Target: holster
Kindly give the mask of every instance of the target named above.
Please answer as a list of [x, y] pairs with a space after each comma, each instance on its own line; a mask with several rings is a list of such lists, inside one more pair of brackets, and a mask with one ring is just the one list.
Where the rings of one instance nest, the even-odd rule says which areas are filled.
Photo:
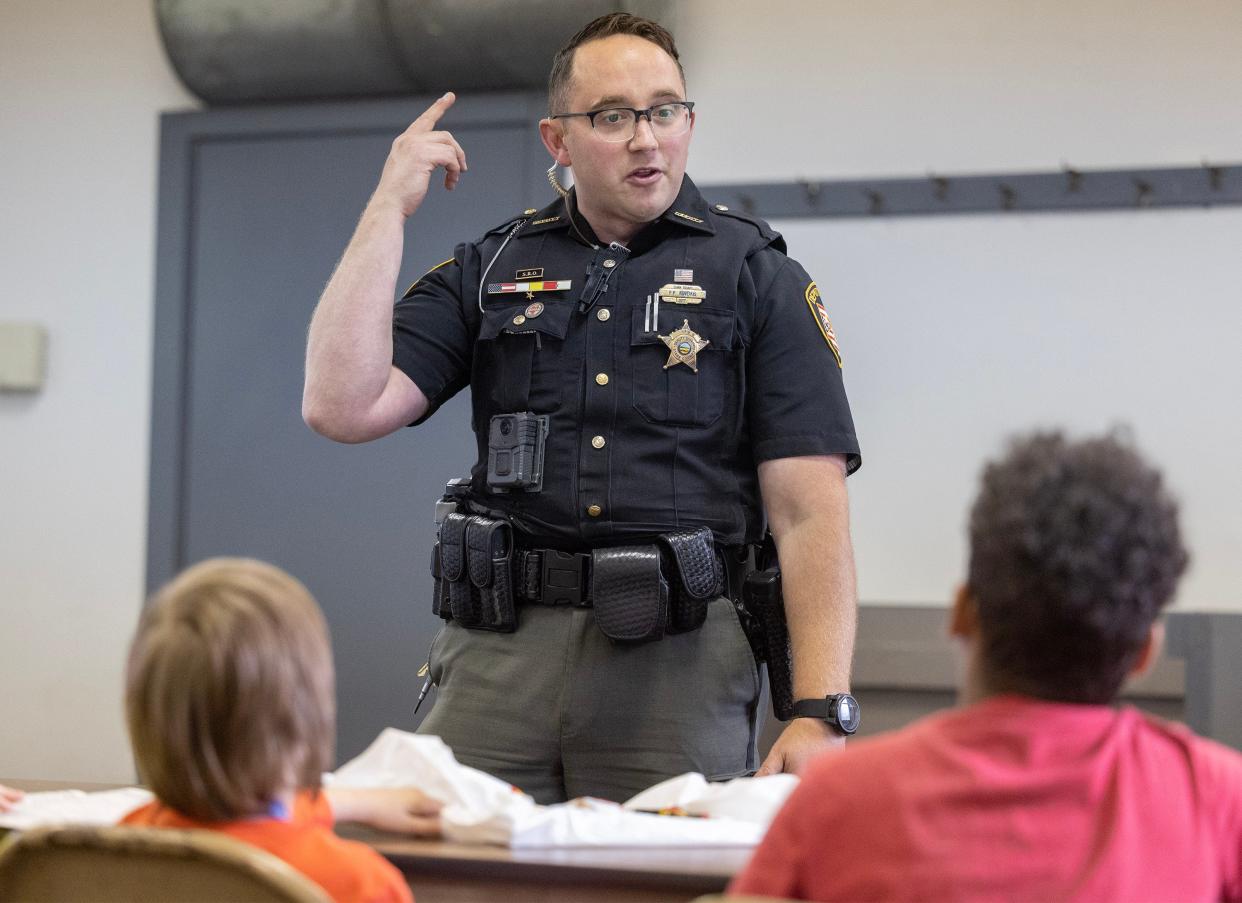
[[638, 644], [663, 638], [668, 624], [669, 589], [661, 570], [661, 556], [658, 546], [654, 544], [597, 549], [592, 553], [591, 570], [591, 595], [597, 626], [613, 641]]
[[750, 573], [743, 582], [743, 623], [757, 660], [767, 663], [773, 708], [778, 720], [787, 721], [792, 717], [793, 696], [792, 679], [792, 657], [783, 601], [780, 570], [777, 565], [766, 569]]
[[678, 579], [670, 581], [669, 600], [669, 633], [687, 632], [701, 627], [706, 617], [708, 603], [724, 591], [725, 576], [721, 560], [716, 551], [712, 531], [706, 527], [693, 530], [661, 535], [658, 540], [671, 560], [665, 572], [678, 574]]
[[487, 517], [450, 513], [442, 521], [431, 568], [436, 579], [432, 610], [441, 617], [456, 621], [464, 627], [511, 633], [517, 626], [511, 571], [513, 548], [511, 527], [504, 521]]

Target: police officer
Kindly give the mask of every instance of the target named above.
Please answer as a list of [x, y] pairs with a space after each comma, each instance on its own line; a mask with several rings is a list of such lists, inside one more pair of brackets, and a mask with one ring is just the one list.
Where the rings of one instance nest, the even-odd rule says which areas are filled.
[[[694, 770], [712, 777], [799, 770], [811, 756], [843, 740], [842, 724], [815, 706], [848, 691], [857, 606], [844, 477], [861, 463], [834, 336], [817, 287], [767, 224], [704, 200], [684, 172], [695, 118], [672, 36], [657, 23], [619, 12], [591, 22], [557, 54], [550, 82], [550, 114], [538, 127], [554, 162], [574, 172], [574, 190], [463, 245], [392, 305], [406, 219], [417, 211], [438, 168], [451, 191], [468, 169], [464, 149], [437, 123], [455, 101], [451, 92], [438, 99], [394, 143], [377, 188], [314, 314], [309, 337], [303, 417], [318, 432], [342, 442], [369, 441], [425, 419], [463, 386], [471, 385], [479, 457], [471, 475], [470, 504], [512, 522], [516, 547], [581, 563], [597, 550], [643, 543], [671, 531], [707, 526], [725, 557], [771, 531], [779, 553], [792, 649], [794, 694], [813, 715], [791, 721], [761, 764], [755, 758], [759, 674], [727, 590], [707, 605], [703, 626], [644, 643], [615, 642], [596, 626], [585, 566], [569, 576], [571, 601], [535, 588], [522, 602], [516, 632], [487, 632], [449, 621], [436, 639], [430, 660], [438, 701], [420, 730], [441, 735], [461, 760], [510, 780], [544, 803], [585, 794], [621, 799], [674, 774]], [[540, 484], [499, 487], [489, 478], [489, 438], [496, 417], [533, 417], [543, 430]], [[743, 127], [768, 127], [752, 110]]]

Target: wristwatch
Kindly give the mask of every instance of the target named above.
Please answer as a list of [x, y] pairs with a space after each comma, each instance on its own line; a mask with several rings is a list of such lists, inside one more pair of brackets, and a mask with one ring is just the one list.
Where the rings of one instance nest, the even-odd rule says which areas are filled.
[[857, 701], [850, 693], [832, 694], [824, 698], [798, 700], [792, 705], [791, 712], [793, 718], [804, 717], [820, 719], [840, 733], [847, 736], [852, 735], [857, 731], [860, 723], [860, 709]]

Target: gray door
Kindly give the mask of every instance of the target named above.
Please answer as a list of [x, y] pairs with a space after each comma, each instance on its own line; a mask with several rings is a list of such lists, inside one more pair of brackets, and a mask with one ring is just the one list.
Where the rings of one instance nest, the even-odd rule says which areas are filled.
[[[332, 631], [337, 665], [340, 761], [357, 754], [385, 725], [413, 728], [417, 675], [438, 624], [429, 609], [432, 507], [448, 478], [467, 474], [474, 453], [467, 392], [447, 404], [429, 423], [364, 446], [342, 446], [317, 436], [301, 422], [300, 407], [306, 329], [314, 306], [373, 187], [393, 138], [427, 105], [421, 101], [218, 111], [164, 117], [153, 414], [149, 582], [152, 588], [186, 565], [214, 555], [248, 555], [276, 563], [302, 580], [323, 606]], [[542, 171], [547, 164], [535, 130], [539, 97], [464, 98], [445, 121], [468, 153], [469, 172], [452, 194], [437, 185], [407, 229], [407, 249], [399, 289], [453, 253], [454, 246], [549, 198]]]

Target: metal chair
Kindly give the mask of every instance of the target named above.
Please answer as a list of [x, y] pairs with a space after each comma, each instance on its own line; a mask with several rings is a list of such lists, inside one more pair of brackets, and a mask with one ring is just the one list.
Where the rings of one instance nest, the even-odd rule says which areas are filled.
[[209, 831], [126, 827], [50, 826], [12, 834], [0, 848], [0, 903], [61, 903], [72, 900], [90, 900], [102, 903], [218, 903], [225, 900], [241, 903], [331, 903], [323, 889], [279, 858], [228, 836]]

